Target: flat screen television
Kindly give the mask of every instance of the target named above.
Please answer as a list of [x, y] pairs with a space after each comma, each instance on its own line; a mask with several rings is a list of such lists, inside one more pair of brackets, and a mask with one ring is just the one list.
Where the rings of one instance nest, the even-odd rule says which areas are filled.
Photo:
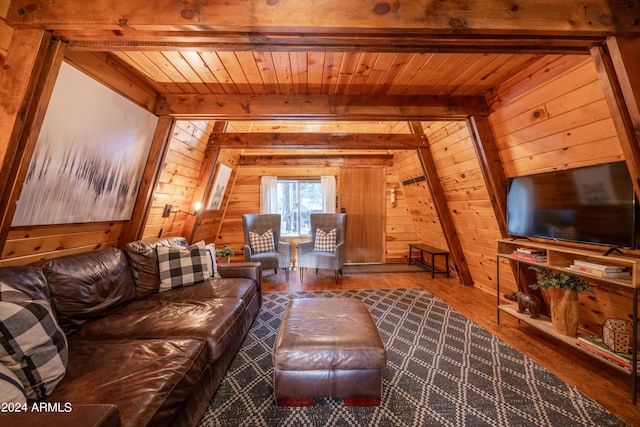
[[625, 162], [614, 162], [604, 164], [516, 177], [508, 178], [507, 213], [507, 230], [509, 235], [517, 237], [532, 237], [632, 249], [636, 249], [636, 200], [633, 185]]

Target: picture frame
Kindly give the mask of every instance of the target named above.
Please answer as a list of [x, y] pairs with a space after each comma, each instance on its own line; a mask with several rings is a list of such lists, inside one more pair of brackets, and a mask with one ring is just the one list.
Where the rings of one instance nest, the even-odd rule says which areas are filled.
[[219, 210], [225, 193], [232, 170], [230, 167], [224, 164], [220, 163], [216, 174], [207, 205], [207, 210]]
[[12, 227], [111, 221], [125, 221], [131, 218], [158, 121], [158, 117], [100, 83], [69, 64], [62, 62], [29, 166], [29, 173], [23, 182], [12, 223]]

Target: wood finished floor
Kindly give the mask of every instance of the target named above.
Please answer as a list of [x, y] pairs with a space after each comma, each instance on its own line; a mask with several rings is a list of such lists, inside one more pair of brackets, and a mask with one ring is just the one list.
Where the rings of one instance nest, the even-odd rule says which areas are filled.
[[525, 354], [568, 383], [601, 404], [617, 416], [633, 426], [640, 426], [640, 396], [635, 407], [631, 402], [631, 381], [630, 377], [547, 335], [505, 314], [501, 314], [501, 324], [497, 325], [496, 295], [477, 288], [461, 286], [456, 278], [441, 278], [431, 279], [430, 273], [351, 274], [342, 276], [339, 284], [335, 284], [333, 271], [320, 270], [317, 275], [310, 269], [305, 271], [304, 283], [300, 283], [298, 271], [291, 271], [289, 283], [285, 283], [285, 273], [280, 270], [276, 276], [272, 270], [265, 271], [263, 275], [263, 288], [265, 292], [276, 291], [372, 289], [414, 287], [422, 288], [442, 300], [461, 313]]

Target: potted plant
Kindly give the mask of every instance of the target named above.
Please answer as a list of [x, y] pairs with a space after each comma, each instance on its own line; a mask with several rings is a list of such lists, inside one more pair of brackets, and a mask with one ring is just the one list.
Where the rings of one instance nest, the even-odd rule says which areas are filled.
[[547, 292], [550, 302], [550, 314], [553, 327], [558, 333], [569, 336], [574, 336], [577, 334], [579, 315], [579, 309], [578, 294], [584, 292], [591, 292], [592, 289], [588, 282], [573, 274], [562, 272], [556, 272], [546, 267], [530, 266], [529, 269], [536, 271], [537, 282], [529, 286], [532, 289], [541, 289]]
[[233, 253], [235, 253], [234, 249], [226, 245], [221, 248], [215, 250], [216, 257], [217, 257], [219, 262], [223, 262], [228, 263], [230, 260], [230, 256], [235, 254]]

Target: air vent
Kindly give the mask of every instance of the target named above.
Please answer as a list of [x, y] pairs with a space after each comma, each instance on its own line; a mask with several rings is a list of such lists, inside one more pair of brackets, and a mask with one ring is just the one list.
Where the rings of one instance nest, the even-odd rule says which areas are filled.
[[423, 181], [425, 181], [425, 176], [420, 176], [406, 180], [401, 183], [404, 185], [408, 185], [416, 183]]

